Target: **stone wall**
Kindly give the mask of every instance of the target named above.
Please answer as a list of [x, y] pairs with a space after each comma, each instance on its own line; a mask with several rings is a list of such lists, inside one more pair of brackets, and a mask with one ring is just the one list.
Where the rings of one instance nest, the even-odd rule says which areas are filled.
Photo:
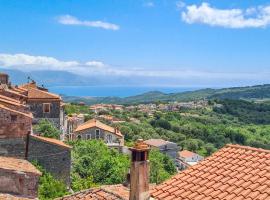
[[26, 137], [24, 138], [12, 138], [0, 139], [0, 156], [16, 157], [19, 158], [25, 158], [26, 144]]
[[[58, 101], [50, 102], [34, 101], [30, 101], [26, 104], [28, 104], [30, 108], [30, 110], [33, 114], [34, 118], [33, 122], [36, 123], [41, 119], [45, 119], [44, 118], [48, 119], [54, 123], [59, 129], [60, 127], [60, 111], [61, 107], [60, 106], [60, 102]], [[43, 104], [46, 103], [50, 103], [50, 112], [48, 113], [44, 113], [43, 110]]]
[[46, 142], [38, 139], [34, 137], [30, 136], [29, 141], [28, 161], [32, 161], [36, 160], [46, 171], [50, 172], [53, 176], [62, 181], [68, 186], [70, 185], [70, 178], [71, 156], [71, 149]]
[[36, 198], [37, 197], [38, 185], [38, 178], [40, 177], [35, 174], [23, 172], [16, 172], [3, 169], [0, 169], [0, 193], [8, 193], [23, 196], [32, 198]]

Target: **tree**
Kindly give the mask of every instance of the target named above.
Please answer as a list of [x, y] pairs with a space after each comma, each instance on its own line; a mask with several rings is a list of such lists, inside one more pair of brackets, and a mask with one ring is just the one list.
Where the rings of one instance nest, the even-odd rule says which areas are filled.
[[50, 121], [46, 119], [43, 119], [39, 121], [38, 126], [37, 124], [34, 128], [34, 132], [38, 133], [45, 137], [59, 139], [60, 137], [60, 130], [55, 127]]
[[217, 150], [213, 144], [209, 143], [207, 143], [204, 147], [206, 151], [206, 155], [209, 156], [210, 155]]
[[33, 162], [33, 163], [42, 173], [42, 175], [39, 180], [38, 197], [39, 199], [44, 200], [49, 200], [64, 196], [64, 195], [68, 194], [68, 192], [64, 183], [55, 179], [52, 175], [44, 170], [37, 162]]
[[150, 182], [153, 183], [159, 184], [160, 183], [171, 177], [171, 175], [175, 174], [176, 173], [176, 169], [172, 160], [167, 156], [159, 152], [159, 150], [152, 149], [150, 152], [149, 158], [150, 164]]
[[128, 157], [122, 154], [115, 150], [108, 148], [102, 141], [96, 140], [90, 140], [86, 141], [78, 141], [73, 144], [73, 150], [72, 154], [73, 160], [73, 169], [72, 173], [79, 175], [82, 179], [86, 180], [92, 177], [93, 179], [93, 183], [98, 184], [116, 184], [121, 183], [125, 180], [128, 169], [130, 164]]

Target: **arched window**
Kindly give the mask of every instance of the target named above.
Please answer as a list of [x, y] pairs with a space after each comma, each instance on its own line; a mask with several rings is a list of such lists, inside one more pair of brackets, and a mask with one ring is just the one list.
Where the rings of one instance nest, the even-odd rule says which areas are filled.
[[77, 139], [81, 139], [81, 135], [79, 135], [78, 134]]

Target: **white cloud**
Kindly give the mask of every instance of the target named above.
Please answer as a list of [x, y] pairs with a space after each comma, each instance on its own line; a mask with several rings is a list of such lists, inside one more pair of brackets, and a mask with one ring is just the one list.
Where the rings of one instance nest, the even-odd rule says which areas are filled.
[[261, 28], [270, 25], [270, 6], [262, 6], [254, 7], [246, 9], [220, 9], [212, 7], [207, 3], [203, 3], [199, 6], [195, 5], [186, 6], [186, 11], [182, 11], [182, 19], [186, 22], [190, 24], [197, 23], [206, 24], [212, 26], [218, 26], [228, 28]]
[[146, 7], [154, 7], [155, 6], [154, 2], [145, 2], [143, 5]]
[[0, 54], [0, 68], [13, 69], [24, 71], [50, 70], [53, 71], [64, 71], [73, 73], [85, 76], [98, 76], [127, 78], [131, 80], [137, 79], [137, 77], [141, 77], [147, 79], [151, 79], [159, 81], [164, 79], [169, 80], [180, 80], [185, 81], [198, 80], [202, 80], [206, 81], [211, 80], [219, 81], [244, 80], [246, 81], [251, 80], [257, 81], [258, 80], [269, 80], [270, 72], [243, 72], [236, 73], [230, 72], [221, 72], [193, 70], [177, 69], [174, 70], [170, 69], [163, 70], [157, 69], [131, 68], [121, 68], [104, 64], [103, 62], [94, 60], [86, 62], [72, 61], [63, 61], [52, 57], [42, 56], [35, 56], [24, 54]]
[[60, 24], [69, 25], [74, 25], [81, 26], [92, 27], [101, 28], [109, 30], [118, 30], [121, 28], [118, 25], [106, 22], [100, 21], [84, 21], [80, 20], [73, 16], [69, 15], [62, 15], [57, 18], [57, 20]]

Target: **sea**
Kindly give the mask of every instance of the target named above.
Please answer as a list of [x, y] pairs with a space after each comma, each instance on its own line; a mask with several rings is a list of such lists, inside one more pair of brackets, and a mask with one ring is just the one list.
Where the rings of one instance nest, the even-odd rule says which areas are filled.
[[124, 97], [133, 96], [141, 94], [152, 91], [157, 91], [165, 93], [174, 93], [197, 90], [203, 88], [187, 87], [168, 87], [146, 86], [54, 86], [48, 88], [51, 92], [56, 93], [62, 95], [68, 96], [89, 97], [106, 97], [110, 96], [117, 97]]

